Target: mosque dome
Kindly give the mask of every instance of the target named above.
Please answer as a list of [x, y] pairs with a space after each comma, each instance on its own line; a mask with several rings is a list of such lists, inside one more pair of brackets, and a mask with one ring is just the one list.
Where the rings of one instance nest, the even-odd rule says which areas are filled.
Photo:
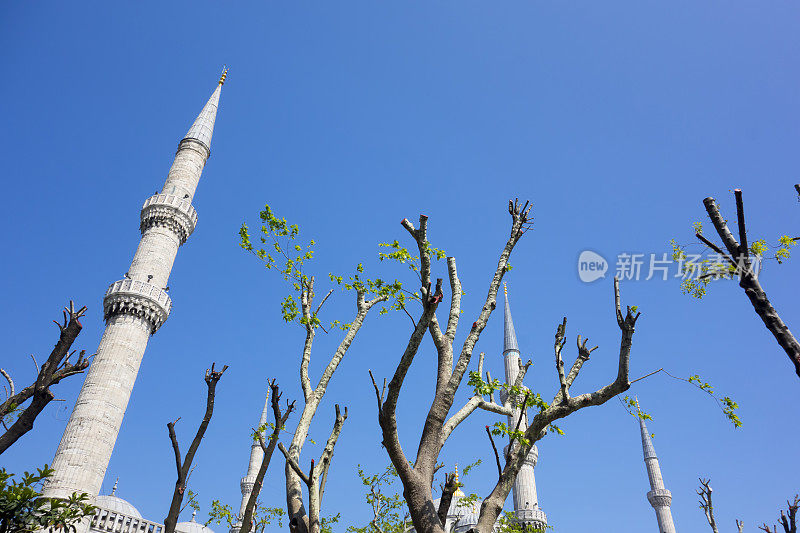
[[215, 533], [211, 529], [204, 525], [200, 523], [196, 522], [195, 516], [197, 515], [195, 510], [192, 515], [192, 520], [187, 522], [181, 522], [177, 523], [175, 529], [176, 533]]
[[[446, 527], [445, 529], [456, 533], [464, 532], [473, 527], [477, 524], [480, 512], [480, 500], [469, 501], [464, 493], [459, 486], [453, 494], [451, 504], [447, 514]], [[434, 508], [438, 509], [441, 498], [437, 498], [434, 502]], [[458, 468], [456, 464], [455, 477], [458, 484]]]
[[113, 495], [99, 495], [96, 499], [95, 507], [105, 509], [120, 514], [136, 518], [142, 518], [142, 516], [138, 510], [129, 502], [112, 494]]

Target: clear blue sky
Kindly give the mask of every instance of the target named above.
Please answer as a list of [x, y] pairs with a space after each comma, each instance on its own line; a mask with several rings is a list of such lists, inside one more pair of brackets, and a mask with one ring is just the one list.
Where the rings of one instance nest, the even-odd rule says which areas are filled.
[[[405, 273], [374, 261], [377, 242], [407, 238], [398, 221], [428, 213], [432, 242], [457, 257], [465, 290], [465, 322], [473, 320], [509, 225], [505, 202], [513, 195], [534, 201], [535, 229], [519, 243], [508, 280], [520, 347], [534, 362], [530, 383], [547, 398], [557, 389], [551, 347], [556, 324], [568, 315], [568, 362], [574, 355], [574, 334], [581, 333], [600, 345], [574, 389], [590, 391], [613, 379], [620, 335], [613, 317], [610, 278], [587, 286], [577, 279], [576, 258], [587, 247], [611, 258], [619, 252], [667, 253], [670, 238], [691, 242], [690, 222], [703, 218], [702, 198], [715, 195], [731, 217], [733, 187], [744, 189], [750, 235], [770, 238], [797, 232], [798, 208], [791, 185], [798, 181], [800, 6], [795, 2], [709, 2], [658, 2], [343, 2], [310, 4], [181, 2], [91, 3], [4, 2], [0, 10], [4, 110], [0, 138], [6, 202], [2, 211], [2, 363], [21, 384], [34, 377], [29, 352], [44, 358], [57, 338], [52, 321], [70, 298], [89, 308], [77, 346], [94, 352], [102, 332], [102, 294], [126, 271], [139, 238], [137, 215], [143, 201], [162, 185], [176, 147], [213, 89], [223, 63], [230, 66], [208, 163], [195, 198], [200, 225], [177, 259], [170, 282], [174, 313], [148, 347], [104, 485], [106, 493], [119, 475], [119, 493], [155, 521], [165, 516], [176, 475], [165, 423], [182, 415], [177, 432], [187, 444], [203, 413], [203, 371], [214, 361], [231, 365], [218, 389], [217, 407], [190, 481], [206, 511], [212, 497], [236, 505], [249, 451], [248, 435], [260, 412], [268, 378], [277, 377], [288, 398], [301, 398], [297, 373], [303, 331], [281, 323], [278, 304], [287, 287], [237, 246], [237, 229], [267, 202], [319, 243], [312, 273], [347, 272], [364, 259], [369, 273], [391, 279]], [[715, 285], [702, 303], [681, 294], [676, 282], [650, 280], [624, 283], [623, 299], [642, 309], [632, 354], [632, 378], [662, 367], [679, 376], [698, 373], [740, 403], [744, 428], [734, 431], [711, 399], [686, 384], [654, 375], [631, 389], [656, 419], [651, 423], [678, 529], [684, 533], [708, 530], [694, 495], [698, 476], [712, 477], [718, 519], [725, 530], [742, 518], [751, 532], [762, 521], [774, 522], [779, 509], [797, 490], [800, 385], [788, 361], [735, 284]], [[568, 418], [564, 436], [544, 439], [536, 472], [541, 506], [558, 532], [641, 532], [655, 529], [636, 422], [614, 401]], [[406, 316], [372, 316], [335, 377], [311, 432], [318, 443], [328, 436], [335, 402], [349, 405], [350, 415], [336, 451], [323, 510], [343, 513], [340, 530], [369, 516], [355, 472], [357, 462], [376, 472], [385, 465], [367, 369], [389, 377], [410, 331]], [[73, 378], [55, 388], [64, 403], [49, 406], [31, 432], [2, 457], [2, 465], [17, 473], [50, 462], [82, 379]], [[441, 456], [449, 463], [485, 460], [465, 488], [485, 495], [494, 482], [491, 451], [482, 428], [493, 418], [482, 413], [457, 430]], [[406, 449], [413, 449], [431, 396], [433, 347], [425, 344], [401, 401], [400, 429]], [[795, 258], [783, 266], [769, 265], [762, 276], [768, 294], [789, 325], [800, 331]], [[502, 321], [496, 314], [479, 344], [494, 375], [501, 375]], [[282, 463], [274, 459], [263, 500], [282, 506]], [[349, 295], [338, 295], [326, 318], [347, 318], [354, 308]], [[313, 355], [317, 373], [338, 338], [320, 338]], [[319, 446], [307, 445], [303, 458], [319, 454]]]

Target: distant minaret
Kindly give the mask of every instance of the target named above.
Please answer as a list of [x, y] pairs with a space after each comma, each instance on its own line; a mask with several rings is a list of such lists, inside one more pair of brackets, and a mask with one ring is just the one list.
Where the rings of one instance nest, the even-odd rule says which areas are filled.
[[[544, 529], [548, 522], [545, 514], [539, 507], [534, 472], [534, 468], [538, 459], [538, 449], [534, 443], [516, 478], [513, 488], [513, 499], [515, 514], [519, 521], [537, 528]], [[505, 304], [504, 309], [504, 346], [503, 351], [505, 366], [505, 376], [507, 384], [513, 384], [518, 376], [521, 359], [510, 310], [507, 289], [504, 283]], [[524, 416], [519, 425], [519, 430], [524, 432], [527, 428], [527, 414], [516, 407], [513, 415], [508, 417], [508, 425], [511, 430], [515, 428], [519, 419]]]
[[149, 337], [159, 329], [169, 315], [172, 305], [167, 286], [169, 276], [178, 249], [192, 233], [197, 221], [197, 214], [191, 203], [202, 171], [210, 153], [210, 145], [222, 86], [227, 73], [225, 69], [215, 90], [183, 140], [179, 143], [177, 153], [162, 190], [146, 200], [141, 211], [140, 226], [142, 237], [129, 269], [124, 278], [111, 284], [104, 296], [105, 330], [53, 460], [52, 467], [55, 471], [44, 487], [44, 495], [48, 497], [67, 498], [74, 492], [88, 493], [92, 502], [99, 492], [115, 443]]
[[659, 463], [651, 438], [646, 426], [643, 418], [639, 416], [644, 459], [646, 466], [651, 489], [647, 494], [647, 499], [653, 507], [655, 511], [660, 533], [676, 533], [670, 508], [671, 502], [671, 492], [665, 488]]
[[[264, 453], [259, 442], [257, 440], [252, 443], [251, 448], [250, 458], [246, 475], [241, 480], [240, 485], [242, 496], [240, 508], [236, 523], [230, 528], [229, 533], [238, 533], [242, 525], [242, 521], [247, 503], [253, 490], [257, 474], [263, 461]], [[267, 397], [257, 428], [261, 428], [265, 426], [267, 420], [269, 405], [269, 397]], [[266, 430], [261, 431], [262, 437], [266, 436]]]

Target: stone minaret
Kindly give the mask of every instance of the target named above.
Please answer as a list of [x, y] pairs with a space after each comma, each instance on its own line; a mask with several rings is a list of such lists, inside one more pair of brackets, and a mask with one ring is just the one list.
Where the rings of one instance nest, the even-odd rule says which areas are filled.
[[198, 218], [191, 201], [205, 164], [210, 154], [210, 145], [222, 86], [227, 73], [225, 69], [215, 90], [183, 140], [179, 143], [176, 155], [162, 191], [145, 200], [140, 217], [141, 239], [129, 269], [124, 278], [111, 284], [104, 296], [104, 315], [106, 327], [53, 460], [52, 467], [55, 471], [44, 488], [44, 496], [66, 498], [73, 492], [88, 493], [92, 500], [99, 493], [148, 340], [161, 326], [169, 315], [172, 305], [167, 286], [169, 276], [178, 249], [193, 232]]
[[[229, 533], [238, 533], [242, 525], [242, 521], [247, 503], [253, 490], [257, 474], [263, 461], [264, 453], [259, 442], [257, 440], [252, 443], [250, 457], [246, 475], [241, 480], [240, 485], [242, 496], [239, 513], [237, 517], [237, 521], [229, 531]], [[268, 411], [270, 404], [269, 397], [267, 397], [257, 428], [263, 428], [267, 422]], [[266, 437], [265, 429], [262, 433], [262, 437]]]
[[660, 533], [676, 533], [670, 508], [671, 502], [671, 492], [665, 488], [659, 463], [651, 438], [646, 426], [643, 418], [639, 416], [644, 459], [646, 466], [651, 489], [647, 494], [647, 499], [653, 507], [655, 511]]
[[[538, 449], [534, 443], [520, 470], [513, 486], [513, 500], [516, 517], [521, 522], [543, 529], [547, 524], [546, 514], [539, 508], [534, 472], [534, 468], [538, 459]], [[504, 310], [504, 345], [503, 349], [506, 383], [513, 384], [518, 376], [521, 359], [510, 310], [507, 289], [504, 284], [505, 305]], [[508, 417], [508, 426], [512, 430], [516, 427], [521, 415], [523, 418], [519, 423], [519, 430], [524, 431], [527, 427], [527, 414], [519, 409], [515, 409], [513, 415]]]

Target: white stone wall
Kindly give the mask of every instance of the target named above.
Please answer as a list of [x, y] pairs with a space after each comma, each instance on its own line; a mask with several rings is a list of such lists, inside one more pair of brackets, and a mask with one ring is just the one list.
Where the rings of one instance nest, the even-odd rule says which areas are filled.
[[153, 226], [147, 230], [141, 239], [139, 245], [128, 272], [130, 277], [137, 280], [148, 281], [148, 276], [153, 275], [149, 283], [162, 288], [166, 286], [180, 243], [178, 236], [172, 230], [159, 226]]
[[208, 150], [200, 142], [190, 139], [185, 139], [182, 143], [167, 177], [162, 193], [167, 194], [173, 194], [180, 197], [188, 195], [191, 200], [195, 193], [202, 170], [209, 154]]
[[49, 497], [67, 498], [74, 492], [86, 492], [93, 498], [99, 493], [105, 473], [151, 331], [151, 325], [147, 320], [129, 315], [119, 315], [110, 318], [103, 335], [96, 355], [87, 372], [84, 383], [56, 453], [52, 466], [55, 472], [46, 485], [44, 494]]

